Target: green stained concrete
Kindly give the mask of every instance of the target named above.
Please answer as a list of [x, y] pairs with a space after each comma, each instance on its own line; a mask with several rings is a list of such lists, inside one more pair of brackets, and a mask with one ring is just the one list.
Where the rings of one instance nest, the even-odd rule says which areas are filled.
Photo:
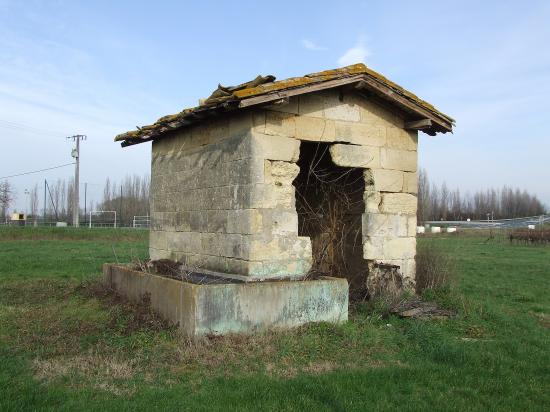
[[311, 322], [327, 322], [340, 323], [348, 320], [348, 285], [345, 279], [325, 277], [317, 280], [299, 281], [279, 281], [201, 285], [193, 284], [133, 270], [125, 266], [106, 264], [104, 268], [105, 281], [118, 292], [134, 301], [139, 301], [143, 295], [149, 294], [152, 309], [166, 319], [178, 325], [185, 335], [192, 337], [208, 334], [219, 335], [229, 333], [250, 333], [261, 330], [296, 327]]

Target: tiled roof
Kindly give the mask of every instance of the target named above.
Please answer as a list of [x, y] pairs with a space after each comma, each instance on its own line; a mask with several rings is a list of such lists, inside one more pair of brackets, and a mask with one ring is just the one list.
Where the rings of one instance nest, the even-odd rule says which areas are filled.
[[423, 130], [430, 134], [452, 131], [454, 120], [450, 117], [440, 112], [432, 105], [362, 64], [357, 64], [333, 70], [328, 70], [299, 77], [276, 81], [274, 76], [260, 76], [249, 82], [233, 87], [224, 87], [219, 85], [215, 92], [199, 106], [186, 109], [176, 114], [164, 116], [151, 125], [142, 127], [116, 136], [115, 141], [122, 141], [123, 146], [149, 141], [157, 138], [168, 132], [200, 122], [211, 116], [230, 111], [262, 104], [267, 104], [292, 96], [347, 85], [354, 85], [359, 92], [374, 94], [398, 107], [408, 114], [410, 120], [418, 120], [429, 119], [431, 125]]

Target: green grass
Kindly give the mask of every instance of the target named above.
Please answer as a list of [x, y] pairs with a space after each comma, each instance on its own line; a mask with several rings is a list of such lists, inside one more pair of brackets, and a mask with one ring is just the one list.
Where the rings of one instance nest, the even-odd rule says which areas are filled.
[[457, 317], [447, 320], [421, 321], [382, 316], [384, 312], [364, 304], [353, 309], [350, 321], [343, 325], [318, 324], [283, 333], [267, 333], [250, 337], [236, 336], [189, 341], [140, 312], [139, 308], [104, 295], [94, 287], [103, 262], [126, 262], [147, 256], [147, 232], [100, 230], [18, 229], [2, 228], [0, 234], [0, 410], [187, 410], [369, 410], [548, 410], [550, 404], [550, 247], [514, 246], [502, 241], [475, 237], [434, 237], [419, 240], [440, 247], [453, 256], [458, 280], [455, 290], [430, 292], [427, 296], [459, 311]]
[[102, 264], [106, 262], [128, 262], [134, 258], [145, 259], [147, 255], [148, 232], [143, 230], [121, 229], [114, 230], [110, 229], [37, 228], [29, 227], [25, 228], [0, 228], [0, 279], [27, 279], [31, 278], [54, 279], [82, 279], [100, 272]]

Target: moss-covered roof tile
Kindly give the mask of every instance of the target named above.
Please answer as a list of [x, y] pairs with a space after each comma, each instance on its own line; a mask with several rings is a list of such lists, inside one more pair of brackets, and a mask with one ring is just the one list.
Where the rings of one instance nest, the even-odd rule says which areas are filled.
[[433, 129], [431, 133], [451, 131], [454, 120], [448, 116], [438, 111], [435, 107], [363, 64], [357, 64], [349, 66], [313, 73], [300, 77], [295, 77], [275, 82], [275, 76], [259, 76], [253, 80], [233, 87], [225, 87], [221, 85], [199, 106], [187, 109], [175, 114], [164, 116], [151, 125], [142, 127], [116, 136], [115, 141], [122, 141], [124, 146], [156, 139], [167, 132], [199, 122], [210, 116], [223, 112], [239, 109], [241, 102], [264, 95], [268, 96], [288, 90], [296, 90], [294, 94], [309, 93], [308, 86], [351, 77], [359, 82], [363, 78], [367, 80], [374, 81], [376, 85], [388, 91], [386, 97], [390, 100], [405, 102], [409, 106], [428, 113], [436, 120], [441, 120], [438, 126]]

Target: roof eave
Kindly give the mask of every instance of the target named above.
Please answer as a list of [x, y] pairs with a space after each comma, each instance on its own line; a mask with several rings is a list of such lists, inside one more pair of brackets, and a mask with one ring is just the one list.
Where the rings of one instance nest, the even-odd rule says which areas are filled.
[[176, 115], [164, 117], [157, 126], [151, 126], [150, 132], [144, 128], [138, 131], [139, 136], [131, 137], [126, 133], [116, 137], [114, 141], [122, 141], [122, 147], [129, 146], [153, 140], [165, 134], [196, 123], [201, 121], [208, 117], [222, 113], [250, 107], [269, 105], [276, 101], [298, 95], [339, 87], [353, 87], [359, 92], [367, 91], [376, 95], [386, 101], [419, 119], [426, 119], [431, 121], [431, 126], [419, 129], [430, 135], [452, 132], [455, 120], [450, 117], [438, 111], [429, 104], [396, 85], [392, 87], [393, 83], [389, 83], [367, 72], [319, 82], [309, 83], [285, 89], [271, 91], [261, 94], [227, 100], [223, 102], [203, 107], [198, 107], [184, 111]]

